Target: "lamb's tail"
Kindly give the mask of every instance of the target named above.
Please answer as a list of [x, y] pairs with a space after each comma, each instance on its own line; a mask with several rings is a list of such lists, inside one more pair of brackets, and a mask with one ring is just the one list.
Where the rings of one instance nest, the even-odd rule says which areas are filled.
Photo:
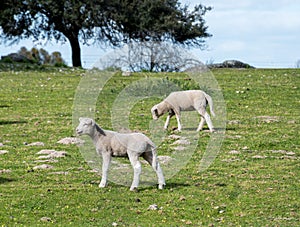
[[157, 152], [156, 148], [157, 149], [155, 145], [152, 141], [149, 141], [149, 146], [151, 147], [152, 155], [152, 168], [156, 170], [157, 170], [157, 162], [158, 164], [157, 157]]
[[212, 116], [215, 116], [214, 110], [212, 109], [214, 109], [213, 106], [213, 101], [210, 95], [209, 95], [205, 93], [204, 92], [205, 96], [205, 97], [208, 102], [210, 109], [210, 113], [211, 111]]

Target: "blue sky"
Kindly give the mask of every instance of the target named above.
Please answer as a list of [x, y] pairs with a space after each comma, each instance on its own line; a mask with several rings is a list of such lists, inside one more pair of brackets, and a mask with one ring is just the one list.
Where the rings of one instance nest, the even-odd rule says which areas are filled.
[[[295, 67], [296, 61], [300, 59], [300, 1], [294, 0], [239, 0], [183, 0], [180, 2], [189, 4], [192, 6], [200, 2], [204, 5], [213, 7], [213, 9], [206, 14], [205, 19], [210, 32], [213, 36], [207, 40], [208, 47], [205, 51], [196, 50], [192, 50], [193, 54], [197, 56], [203, 63], [210, 62], [218, 63], [225, 60], [234, 59], [243, 61], [256, 67], [267, 68], [286, 68]], [[63, 45], [54, 41], [37, 45], [30, 40], [25, 40], [16, 45], [10, 46], [0, 45], [0, 55], [4, 55], [18, 51], [20, 47], [25, 46], [29, 49], [35, 45], [39, 48], [44, 48], [49, 52], [60, 51], [67, 62], [71, 64], [71, 53], [69, 43]], [[103, 55], [110, 52], [98, 46], [82, 46], [82, 62], [84, 67], [89, 68]]]

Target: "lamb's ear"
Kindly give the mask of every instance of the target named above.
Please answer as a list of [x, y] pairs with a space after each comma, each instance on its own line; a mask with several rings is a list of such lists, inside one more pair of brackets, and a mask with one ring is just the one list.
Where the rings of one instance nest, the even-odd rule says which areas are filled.
[[95, 122], [92, 118], [90, 123], [93, 127], [95, 124]]
[[155, 115], [158, 117], [158, 109], [156, 107], [154, 110]]
[[83, 117], [79, 117], [79, 122], [81, 122], [82, 118]]

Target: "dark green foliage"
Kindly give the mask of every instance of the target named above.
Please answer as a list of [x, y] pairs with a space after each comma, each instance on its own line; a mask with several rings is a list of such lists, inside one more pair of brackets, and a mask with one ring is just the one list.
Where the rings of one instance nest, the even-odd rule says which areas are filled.
[[103, 43], [108, 43], [116, 46], [132, 40], [143, 41], [155, 40], [156, 41], [167, 40], [188, 45], [202, 46], [205, 38], [210, 36], [207, 32], [207, 28], [203, 19], [205, 12], [210, 9], [200, 5], [195, 7], [193, 11], [189, 12], [187, 6], [181, 6], [177, 0], [158, 0], [152, 1], [148, 0], [120, 1], [115, 0], [109, 1], [102, 0], [90, 1], [74, 0], [76, 1], [64, 0], [60, 1], [54, 0], [29, 0], [19, 1], [15, 0], [13, 1], [1, 1], [0, 14], [0, 25], [3, 31], [2, 38], [8, 40], [18, 41], [19, 39], [32, 37], [37, 40], [42, 39], [53, 39], [64, 42], [69, 41], [72, 49], [72, 57], [73, 67], [81, 66], [80, 46], [79, 42], [86, 44], [91, 44], [96, 42]]
[[8, 63], [12, 63], [16, 62], [23, 63], [28, 63], [42, 65], [54, 65], [58, 67], [66, 67], [66, 64], [62, 57], [60, 52], [55, 51], [50, 55], [45, 49], [41, 48], [42, 49], [32, 48], [31, 50], [27, 50], [27, 48], [25, 47], [21, 47], [21, 48], [17, 53], [13, 53], [9, 54], [6, 56], [2, 56], [1, 61], [1, 62]]

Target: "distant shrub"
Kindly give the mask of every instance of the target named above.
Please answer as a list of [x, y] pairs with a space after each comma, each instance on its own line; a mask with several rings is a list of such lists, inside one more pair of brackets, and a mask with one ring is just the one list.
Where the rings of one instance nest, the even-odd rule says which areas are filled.
[[67, 65], [63, 58], [62, 59], [61, 53], [56, 51], [54, 52], [50, 55], [44, 48], [38, 49], [34, 47], [30, 50], [29, 50], [25, 47], [21, 47], [19, 51], [16, 53], [12, 53], [6, 56], [2, 56], [1, 61], [1, 62], [6, 63], [20, 62], [21, 63], [28, 63], [42, 65], [51, 65], [59, 67], [67, 67]]

